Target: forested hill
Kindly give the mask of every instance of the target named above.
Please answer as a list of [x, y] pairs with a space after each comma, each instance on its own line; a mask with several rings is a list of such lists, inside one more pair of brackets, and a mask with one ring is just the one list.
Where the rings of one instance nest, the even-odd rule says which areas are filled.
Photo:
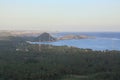
[[26, 43], [23, 38], [14, 38], [14, 39], [7, 41], [1, 41], [0, 39], [0, 80], [119, 80], [120, 78], [120, 51], [107, 51], [109, 50], [103, 51], [94, 51], [90, 49], [82, 49], [71, 47], [64, 46], [60, 46], [42, 45], [31, 45]]

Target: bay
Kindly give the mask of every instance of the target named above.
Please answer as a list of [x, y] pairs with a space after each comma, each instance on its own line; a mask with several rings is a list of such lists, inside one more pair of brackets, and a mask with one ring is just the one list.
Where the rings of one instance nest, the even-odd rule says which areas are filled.
[[79, 48], [83, 48], [85, 49], [87, 48], [95, 50], [120, 50], [120, 32], [62, 32], [60, 33], [56, 33], [52, 34], [51, 32], [51, 35], [57, 38], [57, 37], [61, 37], [67, 35], [72, 35], [70, 34], [77, 35], [82, 35], [93, 36], [96, 38], [92, 39], [79, 39], [65, 40], [61, 40], [53, 42], [32, 42], [32, 44], [48, 44], [58, 46], [62, 46], [66, 45], [67, 46], [71, 46]]

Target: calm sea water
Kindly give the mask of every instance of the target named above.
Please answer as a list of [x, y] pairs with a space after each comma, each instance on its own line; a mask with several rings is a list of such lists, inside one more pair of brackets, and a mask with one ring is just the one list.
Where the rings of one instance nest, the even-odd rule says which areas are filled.
[[78, 35], [84, 35], [97, 37], [94, 39], [78, 39], [66, 40], [62, 40], [54, 42], [43, 42], [45, 43], [38, 42], [34, 42], [31, 44], [49, 44], [59, 46], [67, 45], [68, 46], [72, 46], [80, 48], [89, 48], [95, 50], [120, 50], [120, 32], [63, 32], [61, 33], [51, 34], [55, 37], [61, 37], [61, 36], [73, 34]]

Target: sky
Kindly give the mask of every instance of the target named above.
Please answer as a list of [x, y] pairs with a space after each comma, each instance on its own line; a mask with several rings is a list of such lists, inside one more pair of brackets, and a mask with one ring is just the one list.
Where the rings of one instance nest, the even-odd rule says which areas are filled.
[[0, 0], [0, 30], [32, 30], [51, 31], [84, 31], [88, 32], [95, 31], [93, 32], [100, 31], [106, 31], [119, 32], [120, 30], [120, 0]]

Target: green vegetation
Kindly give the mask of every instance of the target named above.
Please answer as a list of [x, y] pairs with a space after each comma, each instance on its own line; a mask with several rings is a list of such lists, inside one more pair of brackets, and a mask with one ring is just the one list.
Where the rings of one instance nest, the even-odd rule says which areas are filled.
[[57, 47], [59, 46], [41, 45], [42, 46], [36, 45], [31, 45], [26, 43], [25, 40], [26, 39], [16, 37], [18, 38], [13, 37], [11, 40], [5, 41], [0, 41], [0, 80], [119, 80], [120, 78], [120, 51], [107, 51], [109, 50], [103, 51], [93, 51], [89, 49], [82, 49], [71, 47], [63, 46]]

